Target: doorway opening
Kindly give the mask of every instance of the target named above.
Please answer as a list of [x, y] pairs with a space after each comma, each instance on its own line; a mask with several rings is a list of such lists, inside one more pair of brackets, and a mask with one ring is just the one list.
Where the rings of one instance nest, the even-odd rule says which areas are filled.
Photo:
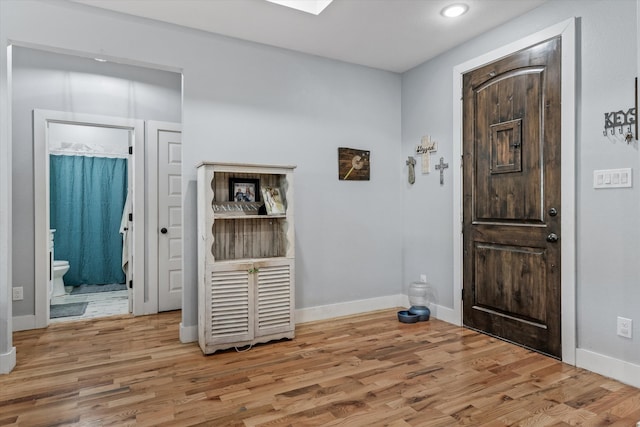
[[[143, 153], [144, 123], [138, 120], [105, 116], [86, 115], [36, 109], [33, 116], [34, 132], [34, 160], [35, 212], [35, 228], [36, 327], [47, 327], [51, 318], [51, 304], [88, 302], [89, 297], [73, 296], [73, 289], [58, 290], [59, 295], [54, 296], [55, 282], [55, 259], [69, 262], [69, 272], [74, 264], [79, 264], [68, 285], [95, 285], [99, 283], [81, 283], [88, 277], [106, 277], [125, 284], [125, 288], [119, 290], [120, 303], [125, 303], [119, 310], [141, 314], [144, 300], [143, 287], [134, 290], [129, 286], [134, 278], [144, 281], [144, 262], [134, 262], [144, 259], [144, 226], [138, 226], [130, 213], [135, 212], [140, 218], [144, 218], [144, 157], [128, 155], [136, 151]], [[127, 158], [118, 162], [106, 161], [110, 168], [126, 170], [126, 176], [113, 174], [109, 186], [113, 187], [115, 181], [119, 181], [120, 193], [124, 193], [125, 202], [104, 199], [101, 206], [90, 207], [97, 210], [112, 210], [111, 215], [120, 236], [112, 236], [117, 231], [113, 228], [104, 232], [112, 238], [111, 248], [97, 248], [97, 251], [116, 253], [116, 267], [104, 274], [94, 271], [102, 269], [105, 259], [82, 268], [85, 253], [92, 242], [88, 241], [76, 247], [76, 253], [68, 247], [73, 243], [64, 240], [78, 240], [83, 233], [88, 240], [99, 240], [96, 229], [86, 230], [82, 233], [64, 230], [57, 237], [57, 245], [63, 249], [56, 252], [56, 237], [52, 223], [68, 229], [78, 225], [64, 219], [64, 210], [80, 210], [81, 206], [68, 206], [68, 200], [73, 200], [69, 195], [59, 194], [65, 185], [60, 180], [68, 173], [59, 170], [67, 166], [57, 160], [70, 161], [71, 175], [74, 168], [82, 167], [75, 180], [86, 181], [91, 174], [86, 172], [96, 166], [95, 158], [83, 159], [90, 150], [94, 154], [99, 149], [104, 157], [106, 151], [110, 151], [112, 155], [126, 153]], [[98, 144], [100, 131], [106, 137], [120, 136], [121, 141], [108, 147], [104, 144]], [[89, 144], [70, 140], [76, 135], [93, 133], [93, 141]], [[96, 211], [93, 217], [86, 219], [89, 228], [97, 224]], [[90, 312], [100, 310], [109, 315], [107, 308], [94, 308]], [[86, 160], [89, 169], [77, 165]], [[75, 156], [65, 156], [60, 154], [70, 154], [75, 150]], [[58, 159], [57, 157], [77, 157], [72, 159]], [[119, 262], [122, 274], [116, 270]], [[64, 134], [67, 141], [59, 141]], [[78, 319], [77, 315], [65, 316]], [[114, 188], [107, 188], [108, 192], [113, 192]], [[94, 187], [90, 192], [98, 193]], [[61, 202], [66, 204], [62, 206], [56, 206]], [[115, 196], [122, 199], [122, 194]]]
[[89, 124], [74, 124], [51, 122], [48, 128], [49, 165], [50, 259], [51, 277], [50, 322], [58, 322], [126, 314], [130, 312], [127, 274], [131, 241], [128, 237], [128, 215], [130, 211], [127, 201], [129, 190], [128, 174], [129, 150], [132, 132], [128, 129], [93, 126]]
[[[128, 311], [136, 315], [158, 313], [158, 301], [155, 283], [147, 280], [153, 262], [159, 262], [153, 254], [155, 248], [149, 245], [150, 235], [161, 231], [149, 228], [150, 219], [157, 214], [155, 205], [149, 203], [151, 185], [163, 176], [151, 174], [154, 165], [148, 164], [147, 126], [153, 119], [180, 124], [182, 113], [182, 71], [119, 58], [108, 58], [107, 62], [94, 62], [95, 55], [47, 47], [13, 43], [9, 50], [11, 59], [12, 151], [13, 201], [13, 234], [22, 238], [12, 239], [13, 267], [13, 281], [24, 288], [24, 300], [13, 302], [13, 331], [47, 327], [50, 318], [49, 287], [53, 275], [49, 266], [54, 260], [49, 258], [50, 212], [50, 187], [48, 182], [50, 167], [48, 135], [57, 124], [118, 130], [127, 134], [133, 153], [129, 158], [127, 168], [128, 189], [135, 190], [130, 195], [131, 211], [135, 213], [127, 228], [131, 248], [127, 288], [131, 286]], [[172, 256], [181, 255], [181, 245], [172, 240]], [[181, 149], [172, 146], [172, 159], [179, 158]], [[179, 273], [173, 272], [173, 283], [180, 283]], [[182, 181], [177, 178], [171, 183], [174, 187]], [[57, 260], [65, 260], [58, 250]], [[118, 229], [114, 234], [121, 239]], [[179, 216], [172, 209], [173, 217]]]

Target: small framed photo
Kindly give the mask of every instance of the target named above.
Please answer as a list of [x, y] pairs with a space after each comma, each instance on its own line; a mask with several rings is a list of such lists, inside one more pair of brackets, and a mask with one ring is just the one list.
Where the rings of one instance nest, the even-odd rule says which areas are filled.
[[260, 201], [260, 192], [259, 179], [247, 178], [235, 178], [233, 177], [229, 179], [229, 200], [237, 202], [256, 202]]
[[279, 188], [275, 187], [266, 186], [261, 189], [267, 214], [268, 215], [282, 215], [286, 213], [284, 199]]

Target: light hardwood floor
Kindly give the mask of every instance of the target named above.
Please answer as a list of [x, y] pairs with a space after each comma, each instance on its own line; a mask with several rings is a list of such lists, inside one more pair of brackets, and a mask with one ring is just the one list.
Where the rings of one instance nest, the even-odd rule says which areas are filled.
[[51, 325], [48, 329], [14, 333], [18, 359], [14, 372], [0, 377], [0, 426], [8, 426], [297, 426], [558, 426], [581, 425], [634, 426], [640, 418], [640, 390], [478, 333], [436, 320], [414, 324], [400, 324], [393, 309], [356, 316], [298, 325], [296, 339], [257, 346], [247, 352], [225, 351], [204, 357], [196, 343], [180, 344], [178, 337], [179, 312], [133, 318], [127, 316]]

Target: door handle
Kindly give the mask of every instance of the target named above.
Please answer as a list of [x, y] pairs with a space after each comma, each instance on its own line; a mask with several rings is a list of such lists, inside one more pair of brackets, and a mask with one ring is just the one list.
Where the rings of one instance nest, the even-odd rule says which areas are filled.
[[168, 232], [167, 228], [163, 227], [163, 229], [162, 227], [160, 231], [162, 234], [166, 234]]
[[550, 233], [546, 238], [547, 241], [550, 242], [557, 242], [559, 239], [558, 235], [554, 233]]

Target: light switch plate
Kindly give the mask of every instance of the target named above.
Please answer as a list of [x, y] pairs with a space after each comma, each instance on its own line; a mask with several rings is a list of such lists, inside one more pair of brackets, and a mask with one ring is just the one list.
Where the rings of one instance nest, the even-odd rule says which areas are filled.
[[628, 188], [632, 187], [632, 168], [620, 168], [622, 169], [598, 170], [594, 170], [593, 175], [593, 188], [597, 189], [612, 188]]

